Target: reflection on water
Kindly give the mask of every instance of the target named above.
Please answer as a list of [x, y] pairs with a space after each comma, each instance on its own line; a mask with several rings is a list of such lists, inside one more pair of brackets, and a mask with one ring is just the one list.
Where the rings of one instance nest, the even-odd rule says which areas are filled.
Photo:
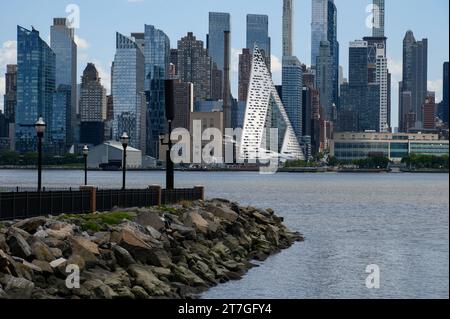
[[[254, 173], [177, 173], [176, 180], [179, 187], [188, 187], [194, 185], [205, 185], [207, 196], [227, 198], [248, 205], [274, 208], [277, 214], [285, 217], [287, 225], [293, 230], [299, 231], [306, 236], [306, 241], [272, 257], [260, 266], [251, 270], [242, 280], [224, 284], [212, 289], [204, 294], [203, 298], [449, 298], [449, 198], [449, 183], [447, 174], [278, 174], [271, 176]], [[83, 173], [79, 171], [47, 171], [44, 175], [44, 185], [48, 187], [76, 187], [83, 182]], [[35, 187], [36, 174], [32, 171], [0, 171], [0, 186], [13, 187], [18, 186]], [[164, 172], [128, 172], [128, 187], [145, 187], [152, 184], [164, 184]], [[121, 187], [121, 172], [90, 172], [90, 183], [104, 188]], [[377, 264], [381, 270], [381, 286], [379, 290], [368, 290], [365, 285], [366, 266], [370, 264]]]

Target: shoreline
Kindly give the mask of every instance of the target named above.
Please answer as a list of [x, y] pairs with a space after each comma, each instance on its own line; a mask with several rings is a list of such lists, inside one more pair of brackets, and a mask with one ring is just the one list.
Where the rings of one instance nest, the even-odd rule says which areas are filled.
[[[283, 224], [283, 218], [276, 216], [271, 209], [257, 209], [253, 207], [243, 207], [222, 199], [206, 201], [186, 202], [176, 205], [147, 208], [117, 209], [107, 213], [80, 215], [63, 215], [56, 217], [37, 217], [25, 220], [0, 223], [0, 299], [148, 299], [159, 298], [184, 299], [199, 298], [200, 294], [212, 287], [231, 280], [238, 280], [255, 265], [253, 261], [264, 261], [270, 256], [290, 247], [296, 242], [305, 240], [301, 234], [289, 231]], [[68, 268], [80, 270], [79, 287], [67, 287]]]
[[[386, 169], [342, 169], [323, 167], [317, 168], [281, 168], [277, 170], [277, 173], [295, 173], [300, 174], [311, 173], [315, 174], [326, 173], [360, 173], [383, 174], [416, 173], [420, 173], [449, 174], [449, 170], [445, 169], [401, 169], [397, 171]], [[229, 172], [259, 172], [259, 168], [232, 169], [184, 169], [176, 168], [174, 172], [202, 172], [206, 173]], [[82, 171], [84, 167], [60, 167], [62, 166], [48, 167], [44, 166], [43, 170], [56, 171]], [[10, 171], [15, 170], [31, 171], [36, 170], [36, 167], [25, 166], [0, 166], [0, 170]], [[166, 170], [162, 168], [150, 169], [133, 169], [131, 168], [126, 171], [135, 172], [165, 172]], [[97, 168], [99, 169], [89, 169], [90, 172], [121, 172], [121, 170], [105, 170]]]

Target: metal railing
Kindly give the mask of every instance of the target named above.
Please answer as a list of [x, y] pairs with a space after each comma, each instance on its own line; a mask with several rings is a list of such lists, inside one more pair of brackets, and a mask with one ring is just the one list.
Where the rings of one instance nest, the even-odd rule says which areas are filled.
[[38, 216], [51, 215], [58, 215], [66, 213], [77, 214], [90, 212], [90, 193], [83, 191], [50, 191], [46, 192], [14, 192], [0, 193], [0, 220], [5, 220], [24, 219]]
[[157, 206], [159, 203], [159, 194], [156, 190], [150, 189], [129, 189], [125, 190], [96, 190], [96, 210], [101, 212], [104, 211], [108, 211], [115, 207], [129, 208], [132, 207], [144, 207]]
[[161, 195], [161, 203], [164, 205], [176, 204], [182, 201], [193, 201], [203, 199], [203, 190], [199, 188], [194, 188], [192, 189], [163, 189]]

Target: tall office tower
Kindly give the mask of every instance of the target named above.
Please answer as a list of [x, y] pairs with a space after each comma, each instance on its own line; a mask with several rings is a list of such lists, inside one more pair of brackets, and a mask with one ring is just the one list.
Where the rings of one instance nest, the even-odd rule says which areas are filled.
[[112, 95], [109, 95], [106, 97], [107, 101], [106, 106], [107, 104], [106, 110], [107, 108], [106, 115], [106, 121], [113, 121], [114, 119], [114, 110], [113, 99]]
[[431, 92], [430, 91], [426, 98], [422, 108], [423, 116], [423, 127], [424, 129], [433, 130], [436, 128], [436, 108], [435, 97], [433, 93]]
[[211, 99], [214, 100], [222, 100], [223, 96], [223, 80], [224, 80], [223, 76], [224, 72], [223, 71], [218, 69], [216, 64], [214, 62], [211, 69]]
[[130, 136], [130, 146], [142, 150], [145, 154], [146, 148], [146, 103], [144, 91], [145, 69], [145, 59], [141, 49], [132, 38], [116, 33], [116, 51], [114, 60], [113, 77], [113, 98], [114, 112], [113, 135], [114, 139], [119, 140], [121, 135], [125, 132]]
[[71, 95], [72, 88], [70, 85], [66, 85], [60, 84], [57, 88], [54, 94], [53, 99], [52, 120], [51, 124], [52, 132], [52, 136], [51, 153], [57, 155], [62, 156], [66, 154], [67, 150], [67, 141], [69, 133], [67, 123], [67, 118], [70, 114], [67, 110], [71, 110], [71, 104], [72, 100]]
[[291, 123], [275, 87], [263, 56], [256, 46], [253, 55], [252, 67], [248, 99], [241, 141], [240, 158], [256, 160], [261, 158], [261, 153], [266, 154], [267, 150], [271, 148], [268, 142], [271, 128], [278, 128], [278, 150], [271, 149], [272, 152], [279, 153], [284, 157], [292, 159], [305, 159], [297, 139]]
[[311, 65], [316, 66], [318, 58], [320, 54], [320, 46], [323, 41], [328, 41], [329, 45], [330, 55], [332, 59], [332, 64], [330, 74], [333, 83], [332, 90], [333, 103], [337, 106], [339, 105], [339, 43], [337, 40], [337, 9], [334, 0], [312, 0], [312, 13], [311, 36]]
[[[401, 131], [405, 132], [411, 128], [419, 129], [423, 127], [423, 119], [422, 106], [427, 95], [427, 83], [428, 61], [428, 40], [416, 41], [412, 31], [408, 31], [405, 36], [403, 43], [403, 69], [402, 92], [411, 92], [412, 102], [409, 110], [403, 105], [402, 94], [400, 94], [399, 103], [400, 101], [399, 127]], [[405, 115], [414, 113], [416, 120], [413, 126], [411, 127], [411, 121], [408, 121], [410, 125], [406, 125]]]
[[175, 66], [176, 74], [178, 74], [178, 68], [177, 70], [178, 62], [178, 50], [176, 49], [171, 49], [170, 52], [170, 64], [173, 64]]
[[448, 112], [449, 106], [449, 62], [444, 62], [443, 67], [443, 98], [439, 106], [438, 115], [441, 120], [448, 125], [449, 121], [449, 116]]
[[169, 37], [162, 31], [151, 25], [145, 25], [144, 45], [145, 67], [145, 86], [147, 106], [147, 131], [146, 154], [155, 158], [159, 158], [159, 148], [160, 136], [167, 134], [167, 121], [165, 111], [165, 81], [169, 76], [170, 57], [171, 57]]
[[[368, 45], [367, 41], [358, 40], [350, 43], [349, 54], [349, 83], [341, 86], [341, 108], [339, 112], [339, 131], [380, 131], [380, 113], [384, 116], [383, 123], [387, 122], [387, 110], [381, 111], [380, 108], [381, 104], [380, 89], [382, 86], [386, 94], [387, 79], [386, 70], [381, 72], [385, 67], [386, 62], [381, 52], [379, 58], [380, 72], [377, 76], [378, 82], [369, 83], [368, 56]], [[383, 98], [384, 107], [386, 108], [386, 98]]]
[[283, 56], [293, 56], [293, 0], [283, 0]]
[[[217, 65], [218, 70], [223, 71], [224, 67], [224, 61], [225, 57], [224, 54], [225, 50], [224, 43], [224, 31], [231, 31], [230, 13], [210, 12], [209, 15], [209, 30], [207, 47], [209, 56], [211, 57], [213, 63]], [[231, 57], [231, 50], [230, 52], [229, 52]]]
[[7, 70], [5, 76], [5, 85], [4, 106], [4, 110], [5, 120], [9, 123], [15, 123], [15, 115], [17, 103], [17, 65], [7, 65]]
[[302, 122], [303, 121], [302, 106], [303, 73], [302, 66], [299, 60], [295, 57], [284, 56], [282, 66], [282, 89], [283, 103], [298, 141], [301, 142], [302, 132]]
[[[71, 102], [66, 112], [66, 139], [67, 147], [69, 147], [73, 144], [74, 138], [74, 132], [76, 123], [77, 105], [77, 46], [75, 42], [75, 38], [74, 29], [69, 27], [66, 18], [55, 18], [51, 27], [50, 37], [51, 47], [56, 56], [55, 75], [55, 89], [59, 91], [67, 91], [68, 87], [67, 86], [70, 86], [70, 96]], [[59, 89], [60, 85], [66, 86]]]
[[16, 151], [23, 153], [36, 151], [37, 147], [37, 139], [34, 124], [41, 115], [48, 126], [44, 136], [46, 149], [51, 145], [52, 137], [52, 124], [53, 97], [55, 90], [55, 54], [47, 44], [40, 37], [38, 31], [34, 29], [30, 30], [17, 26], [17, 99], [16, 118], [15, 135]]
[[86, 144], [99, 145], [104, 141], [104, 122], [107, 118], [107, 105], [106, 90], [102, 85], [98, 72], [94, 64], [90, 63], [89, 62], [83, 73], [80, 94], [80, 119], [81, 123], [80, 128], [80, 143]]
[[182, 128], [190, 130], [190, 116], [191, 112], [194, 112], [194, 99], [193, 95], [194, 91], [192, 83], [184, 83], [177, 80], [174, 84], [174, 113], [175, 115], [173, 123], [173, 129]]
[[330, 51], [330, 46], [328, 41], [321, 42], [320, 50], [319, 54], [317, 58], [316, 73], [316, 87], [319, 92], [320, 96], [321, 106], [321, 112], [323, 120], [329, 121], [332, 120], [333, 100], [333, 94], [332, 96], [333, 88], [332, 67], [333, 63], [332, 58]]
[[242, 50], [242, 54], [239, 55], [239, 77], [238, 100], [245, 102], [247, 101], [248, 92], [250, 77], [252, 61], [252, 55], [251, 50], [247, 48]]
[[385, 35], [385, 0], [373, 0], [373, 19], [374, 19], [373, 23], [372, 36], [375, 37], [384, 37]]
[[263, 53], [265, 57], [269, 70], [271, 70], [271, 40], [268, 29], [269, 25], [269, 19], [267, 15], [263, 15], [249, 14], [247, 17], [247, 31], [246, 48], [250, 50], [251, 53], [255, 45], [259, 47]]
[[203, 47], [203, 41], [197, 40], [193, 33], [189, 32], [185, 37], [178, 41], [178, 75], [181, 81], [187, 83], [189, 82], [194, 84], [194, 97], [195, 101], [199, 101], [206, 100], [211, 98], [211, 59], [208, 55], [208, 51]]
[[387, 64], [387, 58], [385, 55], [385, 51], [383, 47], [379, 47], [377, 51], [376, 66], [376, 76], [375, 83], [379, 85], [380, 94], [379, 105], [380, 112], [379, 116], [380, 120], [379, 127], [379, 132], [384, 133], [389, 132], [390, 128], [389, 115], [390, 110], [389, 109], [389, 84]]

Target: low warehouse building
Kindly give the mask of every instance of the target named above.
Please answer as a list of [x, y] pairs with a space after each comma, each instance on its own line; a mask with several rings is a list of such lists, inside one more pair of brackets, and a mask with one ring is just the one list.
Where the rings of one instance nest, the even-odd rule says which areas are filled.
[[[89, 150], [88, 163], [88, 168], [94, 169], [103, 168], [121, 168], [123, 159], [123, 145], [119, 142], [114, 141], [110, 141], [97, 146]], [[138, 169], [142, 168], [142, 153], [141, 151], [131, 147], [127, 147], [127, 168], [132, 169]]]

